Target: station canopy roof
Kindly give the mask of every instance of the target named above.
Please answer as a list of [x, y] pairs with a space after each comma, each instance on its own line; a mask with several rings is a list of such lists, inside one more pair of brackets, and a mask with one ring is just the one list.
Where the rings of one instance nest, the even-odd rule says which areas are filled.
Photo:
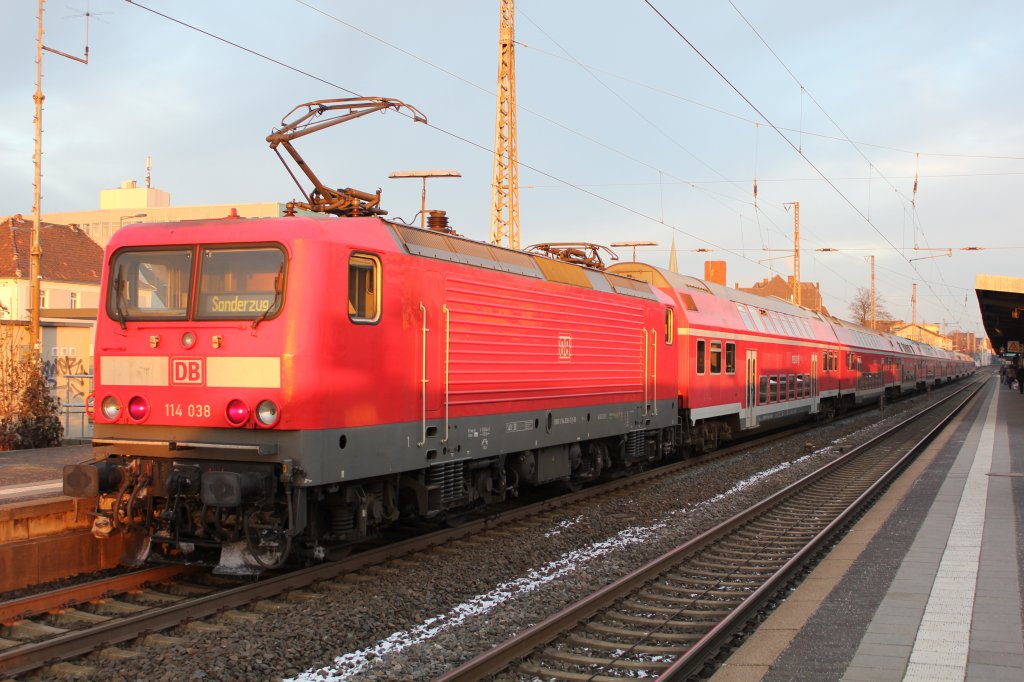
[[984, 327], [995, 352], [1000, 354], [1007, 353], [1024, 353], [1024, 278], [1004, 276], [977, 274], [975, 286]]

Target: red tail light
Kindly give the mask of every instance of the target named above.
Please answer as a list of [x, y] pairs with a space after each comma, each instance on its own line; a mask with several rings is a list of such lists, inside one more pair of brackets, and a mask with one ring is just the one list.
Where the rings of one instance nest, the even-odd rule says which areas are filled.
[[242, 401], [238, 399], [232, 399], [227, 406], [226, 414], [228, 421], [235, 426], [241, 426], [247, 421], [250, 413], [247, 405]]
[[139, 396], [131, 398], [128, 405], [128, 411], [130, 418], [136, 421], [143, 421], [148, 415], [150, 410], [150, 406], [147, 400]]

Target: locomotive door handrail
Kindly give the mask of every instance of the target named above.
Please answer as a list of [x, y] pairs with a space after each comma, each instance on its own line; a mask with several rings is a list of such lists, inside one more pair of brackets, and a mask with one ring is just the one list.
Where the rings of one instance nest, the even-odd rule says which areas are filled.
[[442, 440], [442, 444], [447, 444], [449, 437], [449, 406], [450, 402], [449, 379], [450, 357], [450, 311], [445, 303], [441, 308], [445, 316], [445, 354], [444, 377], [444, 399], [445, 421], [445, 432]]
[[658, 416], [657, 399], [657, 353], [658, 335], [655, 328], [651, 328], [651, 344], [653, 348], [653, 358], [651, 380], [651, 396], [653, 404], [653, 415]]
[[642, 328], [642, 330], [644, 341], [644, 368], [643, 372], [644, 376], [643, 382], [644, 400], [644, 406], [643, 415], [646, 417], [649, 411], [648, 394], [649, 368], [649, 341], [647, 328]]
[[416, 445], [421, 448], [426, 442], [426, 435], [427, 429], [426, 422], [427, 400], [427, 384], [429, 380], [427, 376], [427, 334], [429, 330], [427, 326], [427, 309], [421, 300], [419, 306], [423, 316], [423, 321], [421, 330], [422, 336], [422, 341], [421, 360], [422, 364], [421, 387], [422, 426], [421, 439]]

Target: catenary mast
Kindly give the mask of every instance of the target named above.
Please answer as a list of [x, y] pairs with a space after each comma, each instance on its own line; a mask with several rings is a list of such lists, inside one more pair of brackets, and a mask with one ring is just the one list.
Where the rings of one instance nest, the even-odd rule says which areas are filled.
[[498, 246], [504, 242], [508, 247], [518, 249], [520, 245], [516, 112], [514, 42], [514, 0], [500, 0], [499, 56], [494, 153], [490, 241]]

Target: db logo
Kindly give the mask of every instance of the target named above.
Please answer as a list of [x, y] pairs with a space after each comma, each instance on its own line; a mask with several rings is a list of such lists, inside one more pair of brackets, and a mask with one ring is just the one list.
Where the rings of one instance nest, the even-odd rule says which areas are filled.
[[569, 335], [559, 335], [558, 342], [558, 356], [560, 360], [571, 360], [572, 356], [572, 337]]
[[171, 358], [171, 384], [201, 385], [204, 383], [203, 368], [204, 362], [202, 358]]

